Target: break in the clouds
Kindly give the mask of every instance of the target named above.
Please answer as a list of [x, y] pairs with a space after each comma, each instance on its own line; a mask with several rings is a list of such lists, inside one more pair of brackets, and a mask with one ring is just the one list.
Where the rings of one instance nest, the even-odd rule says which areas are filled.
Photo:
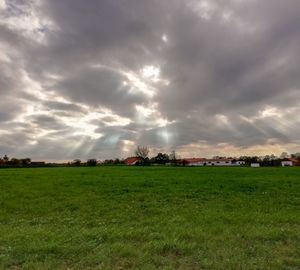
[[174, 149], [184, 156], [227, 154], [235, 155], [248, 154], [279, 153], [283, 151], [299, 151], [300, 143], [300, 0], [216, 0], [212, 1], [190, 0], [98, 0], [94, 1], [70, 0], [0, 0], [0, 155], [29, 156], [36, 159], [61, 160], [92, 157], [103, 158], [131, 155], [136, 145], [146, 145], [155, 151], [170, 151]]

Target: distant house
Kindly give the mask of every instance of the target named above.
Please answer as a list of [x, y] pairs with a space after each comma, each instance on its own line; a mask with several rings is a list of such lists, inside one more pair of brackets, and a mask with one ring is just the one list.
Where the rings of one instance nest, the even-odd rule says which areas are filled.
[[300, 166], [300, 160], [294, 158], [290, 158], [290, 161], [292, 161], [294, 166]]
[[293, 166], [293, 162], [289, 160], [283, 160], [285, 161], [281, 161], [282, 168], [283, 167], [289, 167]]
[[203, 164], [206, 159], [202, 158], [185, 158], [187, 159], [183, 159], [182, 162], [184, 164], [188, 166], [203, 166]]
[[237, 160], [236, 163], [237, 166], [244, 165], [247, 163], [243, 160]]
[[136, 165], [136, 163], [141, 159], [138, 157], [129, 157], [125, 159], [124, 162], [125, 165]]
[[251, 167], [260, 167], [260, 163], [251, 163]]
[[182, 163], [186, 164], [188, 166], [240, 166], [245, 164], [245, 162], [231, 158], [215, 158], [211, 159], [201, 158], [188, 158], [182, 160]]
[[283, 159], [281, 162], [282, 167], [287, 167], [296, 166], [300, 165], [299, 162], [300, 164], [299, 160], [292, 158], [285, 158], [287, 159]]

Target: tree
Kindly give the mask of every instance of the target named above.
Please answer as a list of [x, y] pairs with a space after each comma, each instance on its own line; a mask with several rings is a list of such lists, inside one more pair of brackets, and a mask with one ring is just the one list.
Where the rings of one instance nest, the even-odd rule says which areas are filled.
[[177, 159], [175, 150], [173, 150], [170, 155], [170, 157], [169, 155], [170, 160], [176, 160]]
[[96, 166], [97, 164], [97, 160], [95, 159], [88, 159], [87, 162], [87, 166]]
[[115, 158], [117, 159], [114, 159], [113, 164], [116, 165], [122, 164], [122, 163], [119, 158]]
[[72, 164], [76, 166], [80, 166], [81, 164], [81, 160], [79, 159], [75, 159]]
[[6, 154], [3, 158], [4, 163], [7, 163], [9, 160], [8, 156]]
[[281, 159], [289, 158], [289, 154], [286, 152], [282, 152], [280, 156]]
[[150, 152], [148, 147], [146, 147], [138, 146], [136, 150], [135, 151], [135, 155], [143, 160], [144, 160], [148, 157], [149, 153]]
[[153, 162], [157, 164], [167, 164], [165, 163], [169, 162], [169, 158], [168, 154], [164, 153], [158, 153], [156, 157], [153, 158]]
[[177, 156], [175, 150], [173, 150], [169, 156], [169, 159], [172, 164], [175, 165], [177, 164]]
[[148, 158], [149, 152], [150, 152], [148, 147], [146, 147], [138, 146], [136, 150], [135, 149], [135, 154], [139, 159], [139, 161], [135, 164], [141, 166], [150, 165], [150, 159]]
[[8, 163], [9, 165], [16, 166], [20, 165], [20, 160], [16, 158], [12, 158]]
[[291, 157], [296, 159], [300, 160], [300, 153], [294, 153], [296, 154], [292, 154]]
[[22, 167], [26, 167], [30, 165], [31, 161], [31, 159], [29, 158], [25, 158], [20, 160]]
[[256, 156], [242, 156], [238, 159], [245, 161], [246, 166], [247, 165], [250, 165], [252, 163], [259, 163], [259, 158]]
[[103, 163], [103, 164], [107, 165], [111, 165], [115, 162], [114, 161], [113, 159], [106, 159]]

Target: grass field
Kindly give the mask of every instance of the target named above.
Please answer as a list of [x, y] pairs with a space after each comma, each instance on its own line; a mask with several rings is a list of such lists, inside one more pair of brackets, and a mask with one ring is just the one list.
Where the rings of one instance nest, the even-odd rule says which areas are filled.
[[97, 167], [93, 168], [64, 168], [6, 169], [0, 170], [0, 269], [171, 269], [300, 269], [300, 168], [184, 168], [162, 167]]

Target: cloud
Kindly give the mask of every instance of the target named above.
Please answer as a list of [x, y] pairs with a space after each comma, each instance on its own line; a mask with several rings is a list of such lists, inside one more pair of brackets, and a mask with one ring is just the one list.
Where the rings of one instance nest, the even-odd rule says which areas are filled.
[[300, 36], [299, 23], [300, 2], [295, 0], [237, 1], [152, 0], [148, 1], [130, 0], [99, 0], [88, 4], [79, 0], [35, 0], [21, 1], [0, 1], [0, 136], [0, 153], [12, 155], [27, 155], [42, 159], [60, 159], [87, 158], [93, 156], [101, 158], [131, 155], [136, 144], [149, 145], [155, 151], [170, 151], [175, 148], [184, 155], [209, 155], [231, 151], [237, 155], [256, 150], [263, 152], [280, 151], [286, 147], [289, 151], [298, 151], [299, 143], [300, 82], [299, 74], [300, 64], [299, 48]]
[[83, 69], [63, 79], [53, 86], [59, 94], [74, 101], [80, 102], [94, 107], [101, 106], [108, 108], [122, 115], [132, 115], [133, 106], [142, 102], [145, 101], [145, 98], [130, 93], [130, 87], [124, 84], [126, 77], [113, 71], [104, 70], [96, 68], [83, 68]]

